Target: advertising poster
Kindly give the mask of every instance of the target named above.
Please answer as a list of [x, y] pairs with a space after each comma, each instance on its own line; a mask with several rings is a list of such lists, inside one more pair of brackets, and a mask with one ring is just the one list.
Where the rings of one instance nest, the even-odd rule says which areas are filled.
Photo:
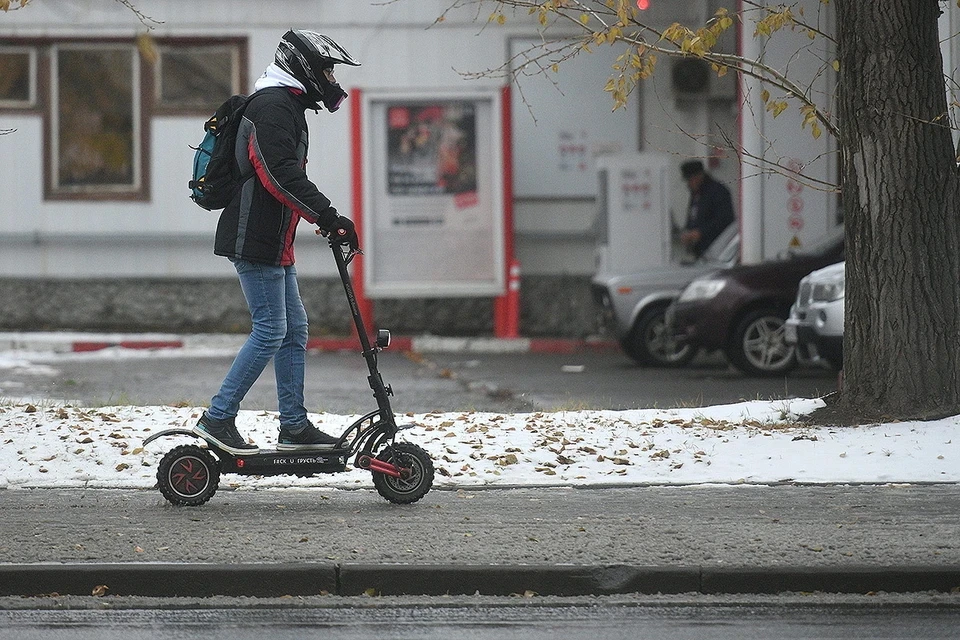
[[423, 195], [477, 193], [476, 151], [476, 121], [474, 104], [467, 102], [446, 102], [423, 105], [392, 105], [387, 110], [388, 132], [388, 192], [392, 195]]
[[447, 297], [501, 295], [504, 288], [501, 134], [497, 93], [406, 97], [400, 94], [365, 92], [365, 190], [369, 206], [365, 206], [364, 233], [366, 247], [365, 292], [370, 297]]

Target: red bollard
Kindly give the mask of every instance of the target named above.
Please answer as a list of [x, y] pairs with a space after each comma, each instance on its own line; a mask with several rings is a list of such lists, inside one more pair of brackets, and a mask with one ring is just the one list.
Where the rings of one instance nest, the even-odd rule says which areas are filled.
[[510, 266], [506, 299], [507, 297], [507, 308], [505, 322], [505, 333], [504, 337], [511, 338], [519, 338], [520, 301], [520, 263], [514, 260]]

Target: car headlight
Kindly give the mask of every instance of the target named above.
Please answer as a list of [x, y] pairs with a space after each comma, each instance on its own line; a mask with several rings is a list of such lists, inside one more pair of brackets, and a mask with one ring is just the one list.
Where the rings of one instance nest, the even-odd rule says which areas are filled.
[[844, 297], [845, 287], [845, 282], [844, 273], [837, 276], [826, 281], [816, 283], [813, 288], [811, 299], [812, 301], [827, 302], [831, 302]]
[[679, 302], [688, 302], [702, 300], [708, 300], [717, 296], [727, 283], [727, 279], [699, 279], [691, 282], [682, 292], [679, 298]]

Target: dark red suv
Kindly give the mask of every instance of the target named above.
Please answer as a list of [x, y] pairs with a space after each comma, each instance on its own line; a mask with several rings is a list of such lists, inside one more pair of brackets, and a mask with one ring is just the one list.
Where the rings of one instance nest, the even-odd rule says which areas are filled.
[[795, 346], [784, 340], [784, 325], [797, 292], [800, 280], [812, 271], [844, 260], [844, 234], [840, 225], [817, 243], [782, 260], [774, 260], [752, 265], [742, 265], [716, 271], [697, 278], [688, 285], [668, 311], [667, 319], [673, 327], [678, 342], [710, 350], [722, 350], [732, 364], [745, 373], [758, 376], [773, 376], [788, 373], [796, 364]]

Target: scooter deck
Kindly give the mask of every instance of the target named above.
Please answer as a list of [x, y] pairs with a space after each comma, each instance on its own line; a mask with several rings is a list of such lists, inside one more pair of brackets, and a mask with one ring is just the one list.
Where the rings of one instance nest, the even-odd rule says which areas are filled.
[[346, 470], [347, 461], [352, 452], [344, 449], [289, 451], [267, 450], [260, 450], [257, 454], [240, 456], [223, 455], [221, 461], [221, 472], [245, 475], [271, 475], [333, 473]]

